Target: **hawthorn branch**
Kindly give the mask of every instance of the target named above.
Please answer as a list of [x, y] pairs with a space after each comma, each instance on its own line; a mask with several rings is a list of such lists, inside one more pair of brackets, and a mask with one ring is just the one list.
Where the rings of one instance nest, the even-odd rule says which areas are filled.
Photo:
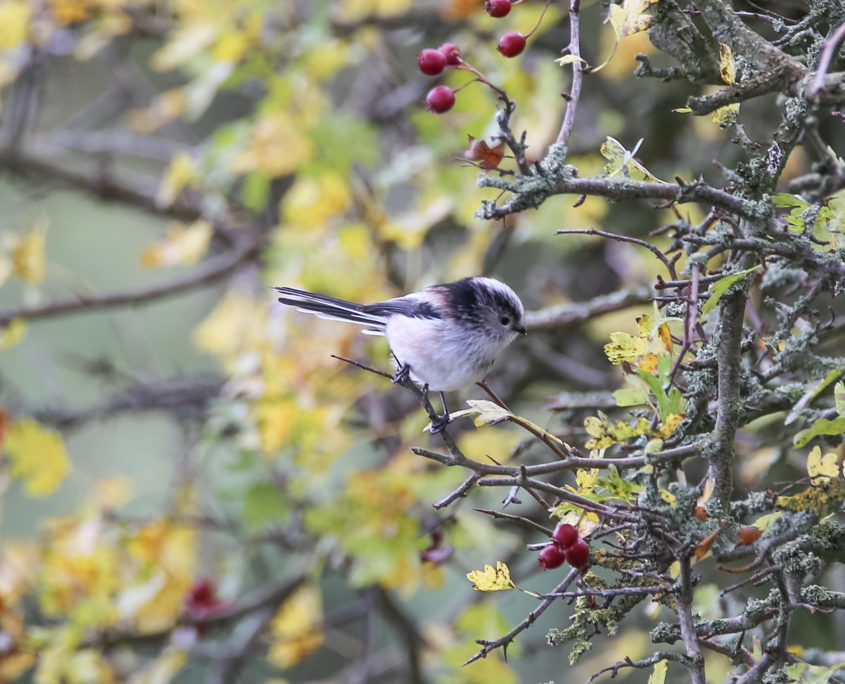
[[104, 402], [79, 409], [61, 408], [44, 408], [30, 409], [24, 406], [15, 408], [14, 413], [18, 415], [31, 415], [43, 422], [62, 430], [69, 430], [91, 421], [103, 419], [126, 412], [171, 411], [185, 414], [199, 409], [212, 399], [218, 396], [224, 382], [220, 377], [208, 375], [193, 377], [176, 377], [154, 382], [138, 383], [116, 393]]
[[711, 113], [722, 107], [732, 104], [741, 102], [773, 92], [781, 90], [783, 86], [783, 80], [787, 70], [783, 67], [781, 70], [762, 73], [742, 83], [732, 85], [722, 89], [711, 95], [697, 96], [692, 96], [687, 99], [687, 104], [693, 115], [700, 116]]
[[[539, 605], [527, 615], [524, 619], [505, 635], [494, 641], [482, 640], [476, 640], [478, 644], [482, 646], [481, 650], [463, 664], [465, 666], [481, 658], [485, 658], [487, 654], [500, 647], [505, 648], [514, 640], [517, 635], [532, 625], [536, 620], [555, 600], [557, 596], [551, 595], [542, 599]], [[550, 594], [560, 594], [579, 576], [580, 570], [573, 568], [568, 574], [553, 590]]]
[[484, 175], [480, 176], [478, 183], [480, 187], [490, 187], [513, 193], [509, 200], [500, 204], [486, 200], [476, 215], [484, 219], [494, 220], [529, 209], [538, 208], [548, 197], [564, 194], [600, 196], [615, 200], [648, 199], [680, 204], [694, 202], [710, 205], [735, 215], [751, 219], [769, 218], [772, 210], [768, 203], [749, 201], [713, 187], [700, 180], [681, 184], [638, 181], [627, 179], [619, 180], [600, 177], [582, 178], [574, 176], [574, 169], [557, 169], [560, 160], [548, 159], [562, 153], [557, 144], [550, 149], [542, 172], [528, 176], [520, 175], [513, 179]]
[[589, 228], [591, 229], [564, 229], [556, 231], [557, 235], [566, 234], [578, 234], [595, 235], [611, 239], [620, 242], [625, 242], [638, 245], [651, 251], [663, 264], [666, 268], [671, 278], [677, 279], [677, 273], [674, 266], [674, 262], [670, 261], [666, 255], [658, 248], [650, 243], [640, 239], [600, 230]]
[[580, 0], [570, 0], [570, 41], [567, 51], [574, 58], [572, 62], [572, 82], [567, 101], [565, 115], [557, 139], [557, 143], [567, 144], [573, 127], [575, 115], [580, 97], [583, 78], [583, 65], [580, 53]]
[[567, 303], [538, 310], [526, 312], [524, 322], [527, 331], [555, 330], [576, 325], [601, 315], [651, 302], [652, 294], [651, 289], [647, 287], [640, 287], [620, 290], [582, 302]]
[[58, 161], [68, 157], [63, 148], [30, 140], [25, 146], [0, 148], [0, 167], [13, 174], [27, 178], [33, 176], [81, 191], [105, 201], [122, 203], [155, 214], [179, 220], [194, 221], [203, 215], [201, 204], [203, 197], [201, 193], [184, 192], [171, 204], [166, 206], [156, 203], [157, 181], [150, 177], [130, 176], [124, 172], [117, 174], [110, 164], [103, 164], [101, 160], [78, 155], [74, 156], [72, 161]]
[[807, 98], [814, 99], [825, 86], [825, 77], [829, 68], [836, 47], [845, 37], [845, 23], [842, 23], [831, 36], [824, 41], [824, 45], [819, 59], [819, 63], [812, 83], [807, 92]]
[[678, 615], [681, 634], [685, 647], [686, 655], [689, 660], [687, 666], [689, 670], [692, 684], [706, 684], [706, 679], [704, 671], [704, 660], [696, 632], [692, 611], [693, 595], [689, 557], [685, 557], [680, 560], [680, 567], [679, 584], [676, 601], [676, 610]]
[[718, 345], [718, 398], [716, 423], [711, 442], [707, 450], [709, 465], [709, 475], [715, 483], [714, 497], [723, 512], [727, 514], [733, 489], [734, 441], [742, 408], [739, 401], [742, 373], [741, 347], [747, 283], [741, 282], [734, 286], [736, 290], [726, 293], [720, 301], [720, 335]]

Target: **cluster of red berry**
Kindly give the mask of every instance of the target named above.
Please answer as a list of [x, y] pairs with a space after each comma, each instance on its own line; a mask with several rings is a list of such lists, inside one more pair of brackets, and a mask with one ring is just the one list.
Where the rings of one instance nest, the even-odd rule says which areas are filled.
[[[458, 47], [450, 43], [445, 43], [436, 49], [427, 48], [422, 50], [418, 55], [418, 67], [422, 73], [433, 76], [439, 75], [449, 66], [454, 67], [461, 64], [461, 53]], [[442, 113], [451, 109], [455, 101], [455, 92], [447, 86], [439, 85], [430, 90], [426, 98], [426, 105], [429, 110], [436, 113]]]
[[[467, 68], [477, 74], [475, 70], [470, 67], [462, 60], [460, 49], [452, 43], [445, 43], [436, 49], [428, 48], [422, 50], [418, 56], [418, 66], [421, 72], [427, 75], [435, 76], [440, 74], [448, 67]], [[456, 91], [445, 85], [440, 85], [431, 89], [427, 95], [426, 102], [427, 108], [434, 113], [443, 113], [451, 109], [454, 104]], [[519, 32], [508, 32], [501, 37], [497, 46], [498, 51], [506, 57], [515, 57], [524, 51], [527, 36]], [[506, 16], [510, 11], [513, 4], [512, 0], [485, 0], [485, 10], [490, 16], [498, 18]]]
[[543, 569], [551, 569], [559, 567], [566, 561], [575, 568], [581, 569], [589, 565], [589, 546], [580, 536], [576, 528], [570, 524], [562, 523], [557, 526], [552, 537], [552, 542], [541, 550], [538, 557], [538, 562]]

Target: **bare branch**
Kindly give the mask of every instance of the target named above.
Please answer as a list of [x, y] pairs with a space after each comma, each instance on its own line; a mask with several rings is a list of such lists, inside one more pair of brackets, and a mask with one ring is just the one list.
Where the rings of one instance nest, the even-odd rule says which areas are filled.
[[98, 310], [147, 303], [174, 295], [221, 280], [255, 258], [260, 246], [258, 242], [244, 233], [233, 233], [234, 242], [230, 250], [207, 261], [204, 266], [189, 274], [157, 285], [96, 295], [84, 296], [52, 302], [43, 305], [9, 310], [0, 312], [0, 327], [16, 319], [33, 321], [77, 312]]

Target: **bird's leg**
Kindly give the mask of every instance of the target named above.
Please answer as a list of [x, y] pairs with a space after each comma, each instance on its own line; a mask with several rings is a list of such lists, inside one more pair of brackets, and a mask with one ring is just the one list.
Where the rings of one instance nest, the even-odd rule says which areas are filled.
[[443, 407], [443, 414], [437, 417], [431, 421], [431, 434], [437, 434], [445, 429], [450, 422], [450, 416], [446, 400], [445, 393], [441, 391], [439, 392]]
[[[439, 392], [443, 407], [443, 414], [436, 416], [431, 421], [431, 434], [437, 434], [443, 431], [450, 422], [450, 416], [444, 392]], [[411, 368], [410, 364], [403, 363], [391, 352], [398, 368], [392, 378], [393, 384], [404, 384], [410, 380], [410, 372]], [[426, 383], [422, 388], [423, 396], [427, 398], [429, 388]]]
[[405, 384], [410, 378], [410, 365], [400, 362], [394, 353], [393, 357], [397, 365], [397, 369], [392, 378], [392, 382], [395, 384]]

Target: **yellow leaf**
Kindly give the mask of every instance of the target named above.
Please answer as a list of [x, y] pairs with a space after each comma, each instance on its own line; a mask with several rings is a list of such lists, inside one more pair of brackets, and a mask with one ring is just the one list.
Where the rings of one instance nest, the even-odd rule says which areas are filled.
[[183, 189], [194, 179], [196, 171], [193, 161], [187, 152], [179, 152], [173, 157], [164, 173], [156, 195], [155, 202], [157, 207], [162, 208], [170, 206], [175, 200]]
[[637, 357], [645, 353], [647, 349], [647, 341], [640, 337], [635, 337], [627, 333], [619, 332], [615, 332], [610, 334], [611, 342], [604, 346], [604, 351], [611, 363], [618, 365], [624, 361], [631, 363], [635, 362]]
[[187, 654], [184, 650], [172, 648], [166, 648], [152, 663], [139, 672], [134, 673], [129, 680], [129, 684], [160, 684], [172, 681], [187, 662]]
[[493, 402], [488, 400], [470, 400], [466, 402], [470, 407], [479, 413], [474, 420], [475, 427], [479, 427], [493, 425], [507, 420], [512, 415], [510, 411], [499, 406]]
[[265, 337], [263, 330], [266, 320], [266, 306], [259, 311], [254, 301], [242, 294], [230, 291], [218, 302], [216, 306], [196, 328], [193, 333], [194, 345], [201, 351], [216, 355], [232, 354], [249, 349], [254, 343], [253, 338], [259, 339]]
[[305, 71], [311, 80], [320, 82], [332, 77], [341, 69], [347, 67], [351, 62], [349, 43], [337, 39], [333, 40], [324, 37], [314, 48], [302, 56], [302, 61]]
[[620, 176], [638, 181], [645, 181], [665, 183], [656, 177], [634, 158], [638, 144], [633, 151], [629, 151], [617, 140], [609, 135], [600, 147], [600, 153], [607, 161], [604, 167], [605, 174], [610, 177]]
[[250, 47], [254, 41], [254, 37], [243, 31], [227, 31], [221, 35], [214, 47], [212, 54], [214, 60], [218, 61], [234, 63], [238, 62]]
[[57, 488], [69, 470], [70, 462], [61, 435], [32, 419], [24, 419], [12, 423], [5, 440], [5, 450], [9, 458], [11, 477], [23, 480], [25, 493], [33, 497], [40, 497], [49, 495]]
[[668, 660], [662, 659], [655, 664], [648, 680], [648, 684], [664, 684], [668, 666]]
[[90, 9], [93, 9], [93, 4], [88, 0], [50, 0], [50, 9], [52, 14], [59, 24], [66, 26], [81, 22], [88, 18]]
[[580, 62], [584, 64], [589, 69], [589, 65], [587, 61], [581, 57], [570, 54], [568, 54], [554, 60], [554, 62], [562, 66], [576, 62]]
[[46, 263], [44, 251], [47, 225], [46, 220], [40, 220], [30, 232], [29, 234], [23, 237], [13, 237], [10, 252], [12, 263], [12, 273], [26, 283], [32, 285], [39, 284], [45, 277]]
[[604, 427], [604, 423], [597, 417], [592, 416], [585, 418], [584, 423], [585, 429], [588, 434], [594, 437], [599, 438], [603, 436], [605, 432]]
[[481, 591], [499, 591], [517, 588], [511, 579], [508, 565], [498, 560], [495, 570], [491, 565], [485, 565], [484, 570], [474, 570], [466, 574], [467, 579], [473, 583], [473, 589]]
[[188, 226], [177, 224], [169, 228], [166, 240], [155, 244], [144, 250], [141, 256], [141, 264], [147, 268], [158, 268], [166, 266], [183, 265], [189, 265], [195, 262], [204, 255], [208, 248], [213, 232], [213, 228], [209, 222], [200, 219]]
[[715, 111], [712, 117], [712, 121], [720, 125], [729, 125], [733, 123], [739, 111], [740, 107], [740, 103], [733, 103], [719, 108]]
[[262, 171], [270, 177], [275, 178], [292, 173], [303, 163], [312, 157], [314, 150], [314, 144], [308, 136], [303, 122], [288, 113], [282, 112], [274, 112], [258, 120], [253, 127], [249, 144], [245, 150], [233, 162], [233, 172], [244, 174], [256, 170]]
[[712, 495], [715, 490], [715, 478], [709, 477], [705, 480], [703, 490], [701, 496], [697, 500], [697, 504], [700, 506], [704, 506], [708, 502]]
[[139, 132], [151, 132], [185, 113], [187, 106], [187, 98], [183, 88], [175, 88], [157, 95], [148, 108], [134, 111], [131, 117], [131, 124], [133, 129]]
[[729, 85], [733, 85], [735, 81], [735, 75], [736, 71], [735, 60], [731, 48], [727, 45], [723, 43], [719, 43], [720, 55], [720, 74], [723, 81]]
[[782, 518], [784, 514], [780, 511], [776, 511], [762, 516], [753, 523], [755, 527], [759, 528], [762, 532], [766, 532], [773, 523]]
[[642, 356], [637, 364], [639, 368], [649, 373], [656, 375], [658, 370], [658, 356], [653, 353], [647, 353]]
[[637, 327], [639, 336], [644, 338], [648, 338], [652, 335], [653, 329], [653, 325], [652, 316], [645, 314], [636, 318]]
[[288, 668], [300, 662], [322, 645], [324, 637], [321, 627], [323, 620], [322, 596], [318, 588], [311, 585], [306, 585], [295, 592], [284, 602], [270, 623], [270, 631], [274, 640], [269, 649], [268, 660], [279, 668]]
[[658, 327], [657, 332], [657, 338], [662, 341], [665, 346], [667, 350], [671, 352], [673, 348], [673, 342], [672, 342], [670, 329], [667, 323], [663, 323]]
[[588, 494], [593, 490], [597, 481], [599, 473], [599, 469], [589, 469], [591, 470], [581, 469], [576, 472], [576, 484], [578, 488], [578, 492], [582, 494]]
[[316, 176], [308, 175], [298, 175], [293, 185], [285, 195], [282, 205], [282, 215], [287, 222], [294, 224], [300, 229], [322, 227], [330, 218], [343, 215], [352, 204], [353, 199], [348, 180], [341, 174], [326, 172]]
[[31, 17], [31, 4], [26, 0], [8, 0], [0, 5], [0, 50], [12, 50], [27, 38], [29, 31], [29, 25]]
[[23, 319], [14, 319], [0, 329], [0, 351], [14, 347], [25, 337], [27, 329], [27, 322]]
[[611, 5], [610, 10], [610, 21], [618, 38], [648, 29], [655, 21], [654, 17], [644, 12], [658, 0], [624, 0], [623, 6]]
[[672, 434], [685, 417], [683, 414], [669, 414], [666, 419], [663, 425], [658, 429], [656, 433], [659, 437], [666, 438]]
[[831, 478], [839, 476], [839, 464], [837, 455], [831, 451], [822, 456], [820, 446], [816, 445], [808, 456], [807, 463], [808, 474], [812, 479], [814, 485], [820, 485], [829, 482]]
[[174, 69], [193, 57], [205, 51], [216, 39], [220, 28], [215, 22], [194, 20], [194, 21], [184, 23], [170, 32], [170, 40], [166, 45], [153, 55], [151, 62], [153, 68], [159, 71], [166, 71]]

